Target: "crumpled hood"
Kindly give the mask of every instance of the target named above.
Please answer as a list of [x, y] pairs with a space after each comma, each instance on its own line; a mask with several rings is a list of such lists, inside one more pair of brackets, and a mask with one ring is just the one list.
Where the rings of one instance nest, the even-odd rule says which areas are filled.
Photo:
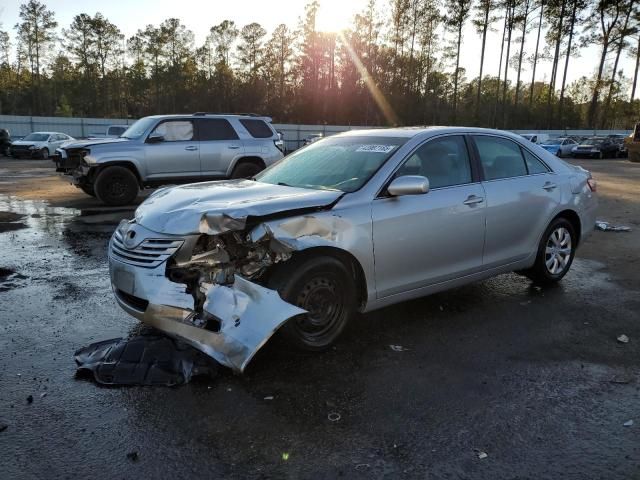
[[203, 233], [214, 235], [234, 230], [241, 230], [245, 228], [247, 217], [260, 217], [292, 210], [328, 208], [344, 194], [340, 191], [318, 190], [275, 185], [248, 180], [230, 180], [199, 183], [165, 188], [156, 191], [139, 206], [135, 214], [136, 221], [145, 228], [161, 233], [184, 235]]
[[120, 138], [106, 138], [102, 139], [97, 139], [73, 141], [64, 144], [64, 148], [80, 148], [87, 147], [104, 144], [121, 143], [130, 142], [130, 139]]

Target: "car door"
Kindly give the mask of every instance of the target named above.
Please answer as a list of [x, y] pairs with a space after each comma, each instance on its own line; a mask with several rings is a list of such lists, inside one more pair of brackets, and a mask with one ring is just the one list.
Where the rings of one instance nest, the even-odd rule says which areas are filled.
[[421, 175], [429, 178], [430, 188], [427, 194], [392, 197], [383, 192], [372, 202], [372, 213], [376, 287], [379, 298], [419, 288], [476, 272], [481, 269], [484, 238], [485, 212], [484, 191], [472, 166], [464, 135], [440, 136], [429, 140], [413, 152], [392, 177], [396, 178], [405, 175]]
[[[145, 154], [145, 164], [147, 168], [147, 178], [151, 179], [176, 178], [199, 178], [200, 174], [199, 144], [196, 139], [194, 125], [192, 119], [170, 119], [161, 121], [150, 133], [144, 146]], [[162, 141], [152, 142], [148, 138], [156, 133], [162, 135]]]
[[560, 200], [560, 188], [557, 177], [541, 159], [511, 139], [492, 135], [472, 135], [483, 174], [483, 185], [486, 195], [486, 233], [483, 260], [483, 268], [488, 269], [522, 260], [537, 250], [539, 240]]
[[575, 146], [575, 142], [573, 140], [569, 139], [564, 139], [561, 146], [561, 151], [563, 156], [567, 156], [571, 154], [571, 149]]
[[61, 134], [55, 134], [51, 136], [50, 140], [50, 144], [52, 148], [50, 149], [52, 153], [58, 148], [61, 146], [64, 141], [65, 136]]
[[244, 147], [240, 141], [237, 133], [229, 121], [222, 118], [202, 118], [196, 120], [200, 143], [200, 163], [201, 175], [204, 177], [217, 177], [226, 176], [229, 167], [237, 157], [244, 153]]

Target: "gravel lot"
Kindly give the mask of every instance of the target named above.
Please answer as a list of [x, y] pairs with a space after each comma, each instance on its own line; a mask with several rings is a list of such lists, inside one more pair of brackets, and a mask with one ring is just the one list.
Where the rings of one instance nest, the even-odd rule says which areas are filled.
[[[579, 160], [599, 181], [600, 219], [632, 227], [632, 233], [595, 232], [579, 251], [572, 270], [558, 287], [541, 290], [513, 273], [358, 317], [336, 348], [322, 355], [289, 352], [275, 339], [259, 353], [244, 376], [236, 376], [222, 369], [217, 379], [196, 381], [178, 388], [147, 387], [107, 388], [74, 377], [73, 351], [94, 341], [125, 336], [136, 329], [136, 322], [118, 309], [110, 291], [106, 255], [107, 242], [117, 220], [132, 212], [111, 212], [55, 176], [50, 162], [0, 160], [0, 478], [222, 478], [608, 478], [640, 478], [640, 165], [623, 160]], [[615, 340], [623, 333], [631, 339], [626, 345]], [[393, 351], [388, 345], [403, 345], [404, 351]]]

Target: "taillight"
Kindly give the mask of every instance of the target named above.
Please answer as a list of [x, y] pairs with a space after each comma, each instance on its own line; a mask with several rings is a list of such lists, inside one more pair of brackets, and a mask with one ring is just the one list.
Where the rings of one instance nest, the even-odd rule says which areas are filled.
[[274, 140], [274, 143], [277, 148], [282, 152], [284, 152], [284, 141], [280, 139], [278, 140]]
[[595, 179], [593, 178], [588, 178], [587, 183], [589, 187], [592, 192], [596, 192], [597, 188], [597, 183]]

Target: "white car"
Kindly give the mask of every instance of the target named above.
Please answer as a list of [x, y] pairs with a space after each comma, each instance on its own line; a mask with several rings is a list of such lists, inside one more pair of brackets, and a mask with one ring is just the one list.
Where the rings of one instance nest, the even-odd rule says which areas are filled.
[[68, 142], [76, 140], [74, 138], [63, 133], [55, 132], [33, 132], [22, 139], [12, 142], [10, 153], [14, 158], [38, 158], [47, 159], [59, 148]]
[[531, 133], [533, 134], [521, 134], [520, 136], [528, 140], [533, 143], [539, 144], [543, 144], [549, 140], [550, 138], [551, 137], [547, 134], [536, 133], [538, 134]]

